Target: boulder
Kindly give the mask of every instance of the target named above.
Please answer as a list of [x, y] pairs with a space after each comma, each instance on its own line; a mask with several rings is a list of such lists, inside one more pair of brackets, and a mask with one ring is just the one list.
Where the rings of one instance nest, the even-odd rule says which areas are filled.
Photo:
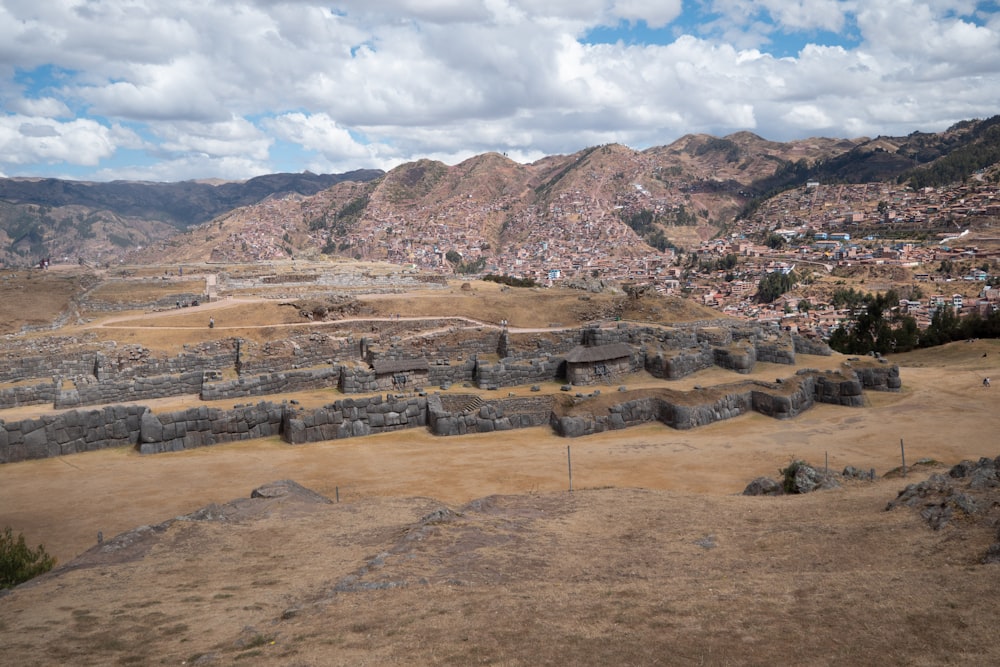
[[760, 496], [765, 495], [770, 496], [783, 495], [783, 489], [780, 483], [768, 477], [758, 477], [748, 484], [741, 495], [752, 496]]

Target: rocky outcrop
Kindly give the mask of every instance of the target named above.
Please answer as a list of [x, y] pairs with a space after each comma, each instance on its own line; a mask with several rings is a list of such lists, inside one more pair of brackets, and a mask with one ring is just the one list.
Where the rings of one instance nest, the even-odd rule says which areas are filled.
[[[1000, 456], [992, 459], [984, 457], [976, 461], [966, 460], [952, 467], [947, 474], [935, 473], [926, 480], [908, 485], [898, 493], [897, 497], [886, 505], [886, 512], [906, 507], [919, 512], [920, 517], [935, 531], [957, 523], [964, 525], [982, 523], [994, 526], [1000, 523], [998, 495], [1000, 488]], [[1000, 563], [1000, 532], [997, 532], [995, 543], [989, 546], [979, 559], [984, 564]]]
[[741, 495], [752, 496], [775, 496], [784, 494], [784, 489], [780, 483], [768, 477], [758, 477], [750, 482], [745, 488]]

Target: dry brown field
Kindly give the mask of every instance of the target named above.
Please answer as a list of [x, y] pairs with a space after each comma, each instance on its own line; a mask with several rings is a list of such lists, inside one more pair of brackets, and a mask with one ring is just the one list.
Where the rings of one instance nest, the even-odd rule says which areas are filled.
[[[864, 409], [819, 405], [795, 419], [779, 422], [756, 413], [688, 432], [655, 425], [571, 440], [558, 438], [544, 428], [445, 439], [416, 431], [296, 446], [267, 439], [153, 456], [115, 450], [0, 466], [0, 527], [8, 525], [56, 555], [64, 566], [0, 598], [4, 663], [22, 665], [236, 664], [265, 665], [774, 665], [987, 665], [1000, 663], [998, 566], [978, 563], [988, 544], [997, 540], [997, 501], [984, 520], [963, 520], [933, 532], [914, 510], [884, 510], [902, 488], [963, 459], [1000, 455], [996, 390], [982, 387], [983, 376], [1000, 377], [1000, 343], [982, 340], [897, 356], [904, 389], [897, 394], [868, 393]], [[235, 298], [182, 311], [82, 318], [58, 334], [132, 337], [158, 350], [211, 335], [279, 335], [292, 326], [329, 326], [299, 321], [292, 307]], [[434, 293], [365, 299], [372, 316], [414, 317], [459, 315], [487, 323], [501, 310], [514, 326], [573, 325], [571, 309], [583, 304], [574, 293], [533, 308], [526, 292], [460, 284]], [[881, 479], [801, 496], [754, 498], [738, 495], [750, 479], [771, 476], [795, 458], [821, 466], [875, 468]], [[292, 496], [225, 505], [263, 484], [287, 478], [340, 503], [317, 504]], [[663, 386], [683, 390], [745, 379], [715, 368], [670, 384], [641, 375], [625, 379], [629, 388]], [[900, 464], [901, 441], [910, 464], [924, 458], [941, 463], [912, 466], [906, 479], [887, 473]], [[844, 359], [800, 355], [798, 367], [836, 368]], [[759, 363], [753, 377], [770, 380], [793, 373], [788, 367]], [[170, 520], [215, 503], [208, 520]], [[300, 397], [318, 403], [338, 398], [332, 390]], [[649, 309], [680, 310], [677, 304], [653, 304]], [[0, 419], [18, 418], [27, 412], [2, 411]], [[218, 324], [211, 332], [203, 323], [210, 312]]]

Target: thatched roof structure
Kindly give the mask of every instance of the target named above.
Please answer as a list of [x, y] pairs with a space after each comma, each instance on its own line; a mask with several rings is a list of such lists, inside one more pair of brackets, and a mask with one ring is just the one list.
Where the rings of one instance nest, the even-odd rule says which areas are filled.
[[589, 347], [583, 346], [578, 346], [573, 349], [566, 355], [565, 359], [567, 363], [592, 363], [601, 362], [624, 358], [631, 357], [632, 353], [632, 348], [626, 344], [622, 343], [609, 344]]

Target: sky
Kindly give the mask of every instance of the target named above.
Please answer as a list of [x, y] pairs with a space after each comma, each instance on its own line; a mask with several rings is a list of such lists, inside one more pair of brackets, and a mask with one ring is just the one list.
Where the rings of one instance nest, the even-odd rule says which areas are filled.
[[817, 136], [850, 138], [940, 131], [958, 121], [1000, 115], [1000, 0], [0, 0], [0, 177], [35, 176], [102, 181], [117, 179], [167, 181], [209, 178], [242, 179], [273, 172], [337, 173], [362, 168], [388, 168], [424, 157], [452, 164], [492, 150], [523, 163], [612, 141], [638, 149], [668, 144], [688, 133], [727, 134], [747, 130], [777, 142]]

